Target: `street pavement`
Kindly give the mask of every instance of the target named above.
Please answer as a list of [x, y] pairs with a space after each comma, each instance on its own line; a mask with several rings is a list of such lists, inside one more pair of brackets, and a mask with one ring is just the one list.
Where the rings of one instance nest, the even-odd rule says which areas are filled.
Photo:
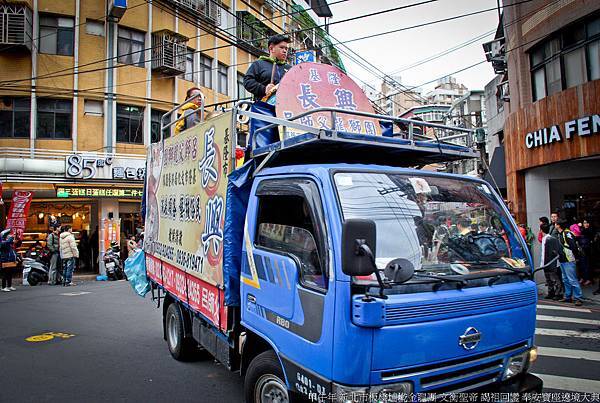
[[600, 393], [600, 305], [592, 304], [587, 304], [581, 307], [576, 307], [572, 304], [554, 302], [540, 299], [537, 311], [536, 334], [536, 344], [538, 348], [538, 359], [530, 371], [541, 377], [544, 382], [544, 392], [575, 392]]
[[230, 372], [212, 360], [189, 363], [182, 363], [173, 359], [162, 336], [161, 313], [150, 300], [150, 294], [144, 300], [134, 294], [129, 283], [124, 282], [85, 282], [74, 287], [48, 286], [27, 287], [17, 286], [17, 291], [8, 293], [0, 292], [0, 402], [157, 402], [161, 401], [180, 402], [242, 402], [242, 380], [238, 374]]
[[[17, 291], [0, 295], [0, 402], [35, 402], [46, 401], [77, 402], [148, 402], [163, 401], [242, 402], [242, 381], [238, 374], [230, 372], [211, 359], [190, 363], [183, 363], [173, 360], [162, 337], [161, 310], [156, 309], [148, 294], [145, 300], [135, 295], [127, 282], [84, 282], [74, 287], [18, 287]], [[539, 348], [539, 358], [531, 370], [544, 380], [545, 392], [600, 392], [600, 305], [589, 304], [578, 309], [572, 305], [540, 300], [537, 319], [536, 343]]]

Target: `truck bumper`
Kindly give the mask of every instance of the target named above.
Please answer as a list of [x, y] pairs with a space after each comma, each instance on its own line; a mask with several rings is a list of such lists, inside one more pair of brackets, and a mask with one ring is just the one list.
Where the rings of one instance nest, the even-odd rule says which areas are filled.
[[538, 377], [530, 373], [526, 373], [501, 383], [488, 386], [478, 392], [512, 393], [542, 393], [543, 384], [542, 380]]

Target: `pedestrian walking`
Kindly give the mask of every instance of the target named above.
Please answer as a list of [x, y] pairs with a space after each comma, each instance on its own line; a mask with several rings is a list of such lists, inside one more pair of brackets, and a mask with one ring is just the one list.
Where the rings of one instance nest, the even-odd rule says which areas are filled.
[[542, 224], [547, 224], [549, 227], [550, 223], [548, 217], [543, 216], [539, 218], [539, 223], [540, 229], [538, 232], [538, 237], [537, 235], [538, 241], [541, 245], [543, 237], [545, 234], [542, 232], [541, 227]]
[[[565, 261], [565, 256], [560, 243], [559, 240], [549, 235], [550, 227], [549, 223], [542, 223], [540, 226], [540, 230], [543, 235], [541, 246], [541, 267], [544, 267], [544, 271], [548, 292], [544, 299], [550, 299], [561, 300], [563, 294], [560, 279], [561, 272], [560, 269], [560, 261]], [[556, 259], [554, 263], [548, 264], [554, 259]]]
[[560, 212], [556, 211], [551, 213], [550, 221], [550, 230], [549, 234], [554, 237], [558, 239], [558, 231], [556, 227], [556, 223], [560, 218], [559, 213]]
[[564, 262], [561, 262], [562, 277], [565, 291], [564, 298], [559, 301], [562, 302], [572, 302], [573, 297], [575, 301], [575, 305], [579, 306], [582, 305], [582, 291], [579, 283], [577, 279], [576, 266], [576, 262], [578, 255], [578, 247], [573, 234], [567, 227], [567, 221], [564, 219], [558, 219], [555, 226], [559, 234], [559, 239], [565, 255]]
[[79, 252], [71, 227], [67, 225], [63, 227], [63, 231], [60, 236], [60, 252], [63, 263], [64, 270], [63, 283], [64, 286], [71, 286], [75, 285], [72, 281], [72, 276], [75, 268], [76, 260], [79, 256]]
[[51, 256], [50, 257], [49, 275], [48, 284], [51, 285], [56, 285], [59, 283], [59, 279], [58, 272], [60, 268], [60, 234], [59, 227], [51, 227], [50, 231], [46, 239], [46, 246], [50, 252]]
[[6, 229], [0, 233], [0, 270], [2, 277], [1, 291], [6, 292], [14, 291], [17, 289], [12, 286], [12, 266], [15, 261], [16, 263], [16, 253], [13, 246], [14, 238], [11, 234], [11, 229]]

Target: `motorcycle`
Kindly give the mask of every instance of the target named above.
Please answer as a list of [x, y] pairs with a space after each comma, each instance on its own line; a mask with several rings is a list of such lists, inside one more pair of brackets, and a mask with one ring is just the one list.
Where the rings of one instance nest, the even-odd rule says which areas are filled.
[[126, 279], [124, 271], [123, 264], [120, 257], [120, 249], [118, 244], [111, 244], [111, 248], [107, 249], [104, 255], [103, 259], [105, 266], [106, 270], [106, 274], [109, 281], [114, 281], [119, 280]]
[[35, 286], [39, 284], [48, 282], [49, 276], [49, 266], [51, 254], [47, 248], [36, 248], [34, 247], [27, 251], [22, 261], [23, 267], [23, 277], [26, 278], [27, 282], [30, 286]]

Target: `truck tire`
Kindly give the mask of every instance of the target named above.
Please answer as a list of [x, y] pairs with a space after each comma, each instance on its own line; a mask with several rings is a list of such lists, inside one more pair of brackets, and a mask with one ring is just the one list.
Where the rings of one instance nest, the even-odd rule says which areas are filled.
[[185, 336], [184, 321], [180, 306], [176, 303], [172, 303], [168, 307], [165, 318], [165, 325], [167, 342], [170, 353], [177, 361], [191, 361], [197, 358], [199, 349], [196, 343], [193, 339], [187, 338]]
[[253, 359], [247, 370], [244, 382], [245, 403], [264, 403], [271, 402], [286, 403], [291, 402], [285, 381], [284, 375], [277, 357], [274, 351], [270, 350], [260, 354]]

